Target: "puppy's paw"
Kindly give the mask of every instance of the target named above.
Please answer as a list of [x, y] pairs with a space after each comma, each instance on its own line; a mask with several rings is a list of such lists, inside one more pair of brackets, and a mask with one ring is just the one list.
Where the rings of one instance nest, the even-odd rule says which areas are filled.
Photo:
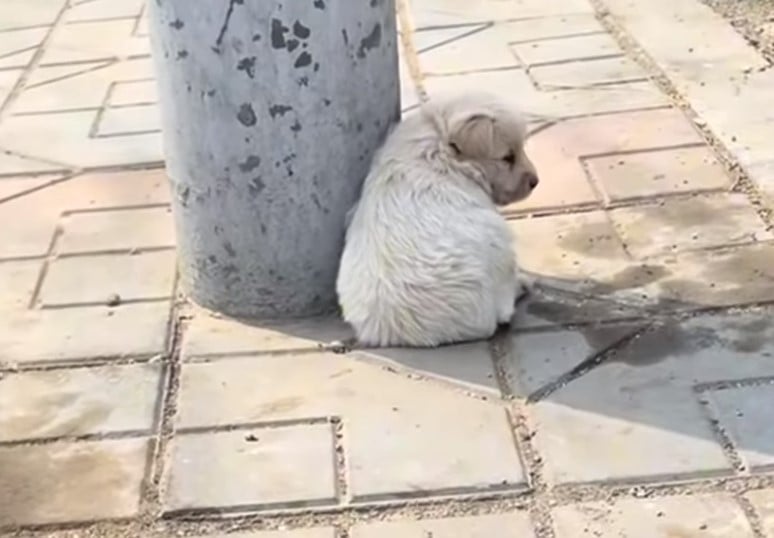
[[345, 354], [359, 347], [357, 340], [355, 337], [342, 340], [338, 340], [324, 344], [319, 342], [318, 347], [321, 351], [330, 352], [337, 354]]

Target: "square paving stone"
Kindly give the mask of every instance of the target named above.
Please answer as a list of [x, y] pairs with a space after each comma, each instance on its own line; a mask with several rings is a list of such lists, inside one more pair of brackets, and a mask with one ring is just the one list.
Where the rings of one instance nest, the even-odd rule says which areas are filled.
[[622, 55], [623, 53], [613, 39], [606, 33], [601, 34], [564, 37], [537, 41], [526, 43], [516, 43], [511, 46], [526, 67], [527, 66], [574, 60], [597, 58], [601, 56]]
[[11, 310], [23, 310], [27, 308], [31, 300], [43, 263], [40, 259], [30, 261], [9, 261], [0, 263], [0, 311]]
[[331, 528], [315, 528], [313, 529], [298, 529], [283, 531], [261, 531], [209, 535], [197, 537], [199, 538], [336, 538], [335, 530]]
[[97, 304], [107, 304], [111, 296], [117, 294], [122, 301], [143, 300], [154, 300], [170, 298], [172, 294], [176, 267], [176, 253], [170, 250], [129, 254], [101, 255], [57, 258], [50, 265], [42, 286], [40, 301], [43, 306], [55, 306]]
[[748, 499], [760, 516], [766, 538], [774, 538], [774, 490], [757, 490], [748, 493], [744, 496]]
[[99, 251], [126, 250], [176, 246], [171, 211], [168, 207], [155, 207], [138, 209], [76, 213], [67, 216], [62, 224], [63, 231], [57, 242], [56, 251], [61, 254], [84, 253]]
[[627, 58], [609, 58], [566, 63], [538, 66], [530, 69], [530, 73], [538, 85], [545, 87], [583, 87], [635, 81], [645, 79], [646, 75], [638, 64]]
[[511, 35], [504, 26], [498, 24], [475, 27], [468, 26], [424, 31], [415, 35], [423, 42], [416, 44], [423, 73], [427, 75], [443, 75], [467, 72], [518, 67], [519, 62], [508, 48], [508, 37]]
[[534, 538], [534, 534], [529, 517], [525, 512], [512, 513], [471, 517], [463, 517], [443, 519], [430, 519], [415, 521], [403, 520], [388, 522], [356, 525], [352, 530], [352, 538], [359, 538], [475, 538]]
[[164, 352], [169, 319], [170, 307], [168, 302], [122, 305], [118, 308], [92, 307], [28, 311], [11, 316], [6, 316], [0, 327], [0, 363], [31, 363], [83, 361], [112, 357], [152, 356]]
[[617, 538], [621, 537], [632, 538], [752, 538], [754, 535], [741, 508], [730, 496], [710, 495], [656, 498], [644, 500], [624, 500], [613, 504], [593, 503], [562, 507], [553, 510], [553, 518], [557, 531], [556, 538]]
[[246, 429], [221, 432], [189, 433], [178, 432], [173, 444], [170, 475], [165, 502], [166, 511], [172, 511], [219, 508], [235, 510], [259, 507], [298, 507], [333, 503], [336, 496], [332, 426], [328, 424], [303, 424], [295, 426]]
[[161, 387], [161, 365], [152, 364], [129, 365], [7, 373], [0, 377], [0, 441], [15, 441], [40, 438], [138, 430], [149, 434], [154, 427], [154, 420]]
[[630, 252], [639, 259], [676, 252], [751, 243], [774, 239], [774, 234], [769, 230], [745, 195], [730, 193], [724, 194], [697, 196], [685, 199], [667, 200], [657, 203], [613, 210], [609, 212], [610, 218]]
[[335, 317], [314, 318], [305, 320], [281, 322], [263, 322], [245, 321], [222, 317], [216, 317], [202, 310], [196, 310], [183, 338], [182, 351], [183, 358], [220, 355], [229, 355], [309, 349], [317, 349], [318, 345], [346, 339], [352, 336], [352, 332], [344, 322]]
[[355, 354], [301, 353], [218, 359], [208, 363], [186, 363], [181, 373], [178, 427], [186, 428], [219, 425], [305, 419], [324, 416], [340, 416], [344, 429], [344, 442], [349, 469], [350, 489], [356, 500], [431, 496], [441, 493], [523, 488], [525, 479], [504, 405], [489, 393], [485, 399], [470, 390], [470, 381], [463, 378], [457, 383], [449, 370], [443, 384], [409, 374], [404, 370], [376, 363], [374, 358], [361, 359]]
[[157, 132], [161, 130], [160, 121], [160, 112], [158, 106], [154, 104], [133, 105], [117, 108], [107, 108], [100, 117], [96, 132], [96, 137], [105, 137], [132, 134]]
[[584, 159], [593, 180], [602, 187], [610, 200], [615, 201], [689, 192], [722, 189], [729, 187], [732, 181], [707, 145], [698, 147], [682, 148], [676, 147], [636, 153], [591, 157]]
[[148, 441], [144, 439], [124, 439], [25, 446], [21, 445], [0, 447], [0, 526], [23, 525], [35, 525], [130, 517], [137, 514], [149, 450]]
[[713, 405], [720, 425], [730, 437], [736, 448], [747, 465], [753, 467], [771, 466], [774, 462], [774, 430], [771, 426], [774, 409], [774, 380], [770, 384], [736, 387], [706, 392], [706, 396]]

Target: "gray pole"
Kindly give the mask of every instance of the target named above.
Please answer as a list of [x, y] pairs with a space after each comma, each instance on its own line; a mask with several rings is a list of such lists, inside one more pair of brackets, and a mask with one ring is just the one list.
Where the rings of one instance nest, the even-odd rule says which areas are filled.
[[400, 114], [394, 0], [150, 0], [151, 36], [157, 69], [167, 170], [171, 182], [183, 289], [195, 302], [234, 317], [298, 317], [322, 313], [335, 305], [335, 279], [343, 238], [345, 213], [355, 201], [372, 155]]

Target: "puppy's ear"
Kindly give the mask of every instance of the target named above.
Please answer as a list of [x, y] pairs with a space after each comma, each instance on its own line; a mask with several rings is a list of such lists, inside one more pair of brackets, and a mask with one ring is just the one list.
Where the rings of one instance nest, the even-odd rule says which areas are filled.
[[459, 119], [450, 129], [449, 138], [449, 145], [462, 156], [470, 158], [482, 158], [491, 156], [494, 150], [496, 133], [494, 118], [484, 113], [477, 113]]

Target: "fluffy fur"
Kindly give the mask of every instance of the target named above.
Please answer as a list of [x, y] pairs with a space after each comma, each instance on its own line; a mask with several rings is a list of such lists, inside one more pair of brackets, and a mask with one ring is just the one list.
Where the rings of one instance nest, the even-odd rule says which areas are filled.
[[423, 347], [491, 337], [499, 323], [508, 323], [523, 289], [518, 277], [510, 230], [496, 206], [526, 198], [538, 183], [534, 167], [524, 152], [525, 126], [519, 114], [498, 99], [487, 95], [464, 95], [432, 102], [396, 126], [375, 158], [358, 202], [347, 216], [348, 224], [337, 282], [337, 290], [343, 317], [354, 329], [359, 346], [412, 346]]

